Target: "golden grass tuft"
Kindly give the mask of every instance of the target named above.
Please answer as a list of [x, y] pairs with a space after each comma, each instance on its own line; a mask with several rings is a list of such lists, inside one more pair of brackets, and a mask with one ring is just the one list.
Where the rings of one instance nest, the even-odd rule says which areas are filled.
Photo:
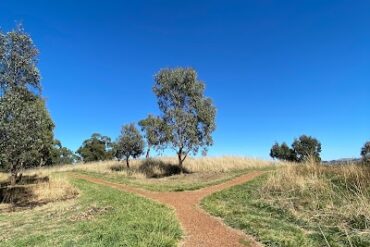
[[78, 190], [72, 185], [67, 181], [65, 177], [57, 176], [53, 177], [51, 177], [50, 181], [46, 183], [40, 183], [35, 185], [32, 189], [34, 196], [33, 200], [41, 202], [52, 202], [64, 200], [68, 199], [72, 199], [78, 195]]
[[370, 230], [369, 226], [370, 220], [370, 167], [355, 164], [347, 165], [320, 165], [313, 163], [308, 163], [304, 164], [293, 164], [285, 165], [270, 175], [265, 183], [260, 189], [260, 194], [263, 199], [272, 205], [282, 208], [289, 211], [293, 214], [310, 222], [342, 222], [339, 227], [344, 229], [353, 228], [361, 228], [364, 233], [368, 234]]

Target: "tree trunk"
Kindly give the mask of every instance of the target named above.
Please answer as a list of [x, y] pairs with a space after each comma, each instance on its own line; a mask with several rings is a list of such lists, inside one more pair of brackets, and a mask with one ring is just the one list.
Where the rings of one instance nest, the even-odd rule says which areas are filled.
[[129, 162], [129, 158], [126, 158], [126, 162], [127, 168], [130, 168]]
[[12, 186], [16, 185], [17, 179], [17, 172], [13, 170], [12, 172], [11, 170], [10, 185]]
[[179, 162], [178, 164], [180, 169], [181, 175], [183, 172], [183, 162], [182, 153], [182, 149], [181, 147], [178, 153], [178, 162]]
[[146, 159], [149, 159], [150, 157], [150, 148], [148, 148], [146, 154]]

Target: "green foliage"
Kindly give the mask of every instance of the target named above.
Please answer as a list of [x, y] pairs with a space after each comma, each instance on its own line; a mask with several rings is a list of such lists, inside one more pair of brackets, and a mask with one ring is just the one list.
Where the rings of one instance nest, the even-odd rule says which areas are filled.
[[320, 155], [321, 149], [321, 143], [316, 139], [310, 136], [303, 135], [297, 139], [295, 139], [292, 145], [292, 147], [297, 156], [297, 160], [301, 162], [306, 161], [311, 158], [313, 158], [317, 161], [321, 161]]
[[370, 141], [368, 142], [366, 142], [362, 148], [361, 150], [361, 154], [362, 158], [365, 163], [370, 163]]
[[210, 98], [204, 97], [204, 83], [198, 80], [196, 70], [189, 68], [177, 68], [173, 69], [162, 69], [155, 77], [155, 83], [153, 90], [157, 97], [159, 107], [162, 113], [161, 117], [169, 129], [168, 144], [176, 150], [180, 167], [189, 153], [197, 153], [200, 148], [204, 149], [213, 144], [212, 133], [215, 129], [215, 120], [216, 110]]
[[98, 133], [94, 133], [90, 138], [84, 141], [81, 147], [77, 150], [77, 154], [79, 154], [84, 162], [88, 162], [99, 161], [108, 160], [113, 158], [112, 143], [110, 138], [106, 136], [102, 136], [102, 135]]
[[43, 160], [47, 159], [52, 142], [53, 137], [52, 133], [54, 125], [45, 108], [44, 103], [40, 98], [34, 95], [25, 89], [21, 88], [13, 88], [6, 92], [4, 96], [0, 98], [0, 163], [3, 170], [10, 171], [14, 179], [16, 179], [18, 172], [23, 168], [44, 164]]
[[12, 31], [5, 34], [0, 34], [0, 86], [4, 94], [4, 92], [13, 88], [28, 88], [41, 89], [40, 80], [40, 74], [37, 68], [37, 59], [38, 51], [29, 35], [23, 30], [22, 26], [19, 25]]
[[22, 26], [18, 26], [14, 30], [5, 34], [0, 32], [0, 166], [3, 170], [10, 171], [12, 176], [12, 185], [16, 182], [17, 175], [21, 169], [29, 167], [46, 165], [50, 160], [50, 151], [52, 146], [54, 125], [46, 108], [44, 100], [39, 96], [41, 87], [40, 82], [40, 76], [37, 66], [37, 58], [38, 52], [30, 36], [24, 32]]
[[167, 126], [165, 122], [159, 117], [154, 116], [150, 114], [147, 118], [142, 120], [138, 123], [144, 133], [147, 143], [148, 148], [147, 150], [146, 157], [148, 160], [150, 149], [153, 147], [157, 149], [158, 150], [166, 144], [168, 140], [168, 138], [170, 134], [170, 130]]
[[270, 151], [270, 155], [272, 158], [276, 158], [280, 160], [290, 161], [303, 162], [313, 158], [316, 161], [320, 161], [321, 143], [316, 139], [310, 136], [303, 135], [296, 139], [295, 139], [293, 143], [291, 149], [286, 143], [282, 143], [280, 146], [277, 142], [273, 145]]
[[126, 161], [127, 167], [129, 167], [129, 158], [131, 157], [136, 158], [140, 156], [143, 152], [144, 150], [144, 141], [139, 131], [135, 126], [134, 124], [123, 125], [121, 132], [121, 134], [115, 145], [115, 154], [118, 159], [123, 159], [123, 157]]
[[51, 151], [51, 162], [53, 165], [68, 164], [72, 164], [76, 162], [78, 158], [72, 151], [67, 148], [62, 146], [61, 142], [59, 140], [55, 140], [54, 139], [53, 144]]
[[272, 147], [270, 151], [270, 155], [272, 158], [276, 158], [280, 160], [292, 161], [296, 161], [296, 155], [293, 149], [289, 148], [287, 144], [285, 142], [280, 145], [277, 143], [275, 143]]

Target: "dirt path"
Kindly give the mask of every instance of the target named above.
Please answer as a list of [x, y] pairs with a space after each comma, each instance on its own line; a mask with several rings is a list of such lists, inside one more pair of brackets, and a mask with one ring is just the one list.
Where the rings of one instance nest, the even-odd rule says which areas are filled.
[[233, 229], [227, 226], [220, 220], [211, 216], [199, 207], [201, 199], [215, 192], [240, 184], [244, 183], [254, 178], [263, 172], [251, 172], [223, 183], [194, 191], [176, 192], [159, 192], [149, 191], [121, 184], [110, 182], [105, 180], [83, 175], [77, 175], [76, 177], [95, 183], [109, 186], [121, 190], [137, 194], [160, 202], [174, 208], [177, 216], [185, 232], [185, 238], [181, 246], [190, 247], [217, 247], [260, 246], [253, 239], [247, 236], [241, 231]]

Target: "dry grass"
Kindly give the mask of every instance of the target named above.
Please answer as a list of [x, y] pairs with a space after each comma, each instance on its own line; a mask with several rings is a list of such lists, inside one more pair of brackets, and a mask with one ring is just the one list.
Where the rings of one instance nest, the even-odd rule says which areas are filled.
[[[149, 175], [157, 175], [159, 176], [166, 172], [167, 166], [171, 165], [176, 166], [178, 160], [174, 157], [163, 157], [156, 159], [152, 159], [153, 164], [160, 162], [165, 166], [152, 165], [154, 167], [150, 167], [150, 171], [144, 167], [145, 160], [131, 160], [130, 163], [131, 169], [124, 169], [125, 165], [123, 162], [115, 161], [107, 161], [95, 162], [83, 164], [56, 166], [48, 168], [32, 169], [24, 172], [29, 175], [37, 174], [41, 176], [47, 176], [56, 172], [81, 171], [104, 173], [113, 173], [138, 178], [154, 177]], [[232, 156], [224, 156], [222, 157], [215, 157], [187, 158], [184, 163], [184, 168], [191, 173], [214, 172], [219, 173], [237, 170], [268, 167], [272, 165], [271, 161], [267, 161], [244, 157]]]
[[349, 229], [357, 229], [359, 234], [370, 234], [370, 167], [358, 165], [344, 165], [326, 166], [309, 163], [304, 165], [296, 164], [287, 165], [270, 175], [260, 190], [261, 196], [272, 205], [276, 205], [290, 212], [298, 218], [304, 219], [309, 222], [332, 224], [338, 226], [345, 232]]
[[42, 183], [38, 184], [32, 188], [32, 191], [34, 195], [34, 200], [36, 201], [51, 202], [64, 200], [69, 199], [76, 197], [78, 193], [77, 189], [68, 182], [65, 177], [57, 176], [55, 176], [50, 179], [50, 181], [46, 183]]
[[0, 182], [3, 181], [7, 180], [9, 176], [7, 173], [0, 172]]

